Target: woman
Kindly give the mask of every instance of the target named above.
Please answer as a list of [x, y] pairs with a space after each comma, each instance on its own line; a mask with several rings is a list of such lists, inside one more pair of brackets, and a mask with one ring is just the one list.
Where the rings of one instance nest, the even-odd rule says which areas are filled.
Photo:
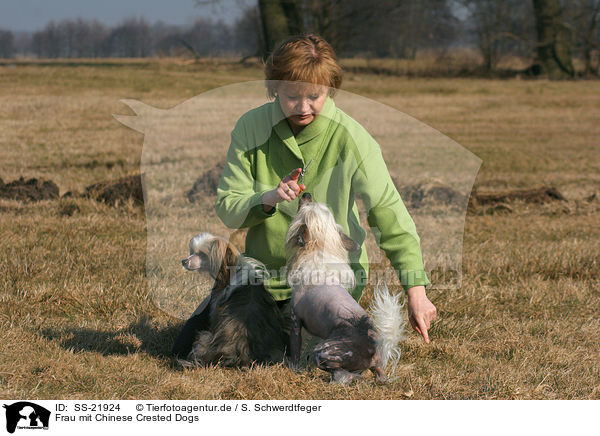
[[284, 245], [286, 231], [297, 209], [296, 199], [304, 189], [308, 189], [316, 200], [327, 204], [346, 233], [361, 246], [361, 250], [350, 257], [358, 285], [351, 292], [356, 301], [361, 297], [368, 271], [368, 260], [364, 243], [365, 233], [359, 223], [355, 197], [360, 194], [367, 209], [369, 225], [373, 228], [379, 245], [384, 251], [397, 272], [408, 295], [408, 308], [411, 325], [429, 343], [428, 329], [436, 316], [436, 309], [426, 296], [425, 286], [429, 284], [424, 270], [419, 240], [414, 224], [390, 178], [378, 145], [363, 127], [336, 107], [331, 97], [342, 83], [342, 73], [332, 48], [325, 40], [315, 35], [303, 35], [288, 39], [273, 52], [265, 66], [268, 95], [276, 100], [248, 112], [239, 119], [231, 135], [231, 142], [215, 205], [218, 216], [230, 228], [248, 228], [246, 254], [263, 262], [274, 275], [267, 287], [277, 301], [291, 298], [291, 290], [285, 282], [283, 268], [286, 260]]

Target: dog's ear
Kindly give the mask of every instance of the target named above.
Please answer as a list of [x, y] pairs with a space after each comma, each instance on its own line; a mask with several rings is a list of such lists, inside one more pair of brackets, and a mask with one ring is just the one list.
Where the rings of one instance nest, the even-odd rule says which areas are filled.
[[341, 227], [342, 226], [338, 226], [338, 232], [341, 238], [342, 244], [345, 249], [350, 252], [354, 252], [360, 250], [360, 245], [347, 235], [345, 233]]
[[215, 239], [211, 244], [209, 249], [210, 267], [210, 274], [216, 281], [215, 285], [220, 288], [223, 288], [229, 284], [230, 280], [231, 269], [236, 266], [240, 253], [232, 244], [225, 240], [221, 239]]
[[298, 247], [304, 247], [306, 244], [307, 233], [308, 231], [306, 224], [302, 224], [298, 229], [294, 236], [292, 240], [296, 243]]

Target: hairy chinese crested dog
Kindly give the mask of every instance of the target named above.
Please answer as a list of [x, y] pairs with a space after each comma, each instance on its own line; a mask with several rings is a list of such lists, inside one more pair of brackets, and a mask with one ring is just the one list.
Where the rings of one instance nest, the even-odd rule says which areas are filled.
[[178, 337], [173, 348], [173, 353], [183, 365], [190, 366], [216, 364], [231, 367], [249, 366], [255, 363], [265, 364], [283, 361], [289, 338], [284, 317], [273, 298], [264, 287], [264, 280], [268, 279], [268, 274], [264, 265], [256, 260], [242, 255], [235, 246], [226, 239], [206, 233], [202, 233], [191, 239], [189, 246], [189, 256], [182, 261], [183, 267], [190, 271], [208, 272], [215, 281], [210, 293], [186, 323]]
[[359, 250], [360, 246], [345, 234], [326, 205], [312, 201], [310, 193], [304, 193], [300, 200], [298, 212], [290, 225], [286, 238], [286, 249], [290, 255], [287, 265], [287, 278], [292, 290], [291, 309], [290, 356], [292, 368], [298, 366], [301, 349], [301, 329], [305, 328], [310, 334], [325, 339], [313, 349], [314, 362], [320, 369], [330, 372], [334, 382], [347, 384], [360, 377], [364, 370], [370, 369], [379, 381], [387, 381], [385, 370], [389, 361], [397, 361], [400, 355], [399, 342], [403, 339], [406, 330], [398, 295], [392, 296], [386, 287], [377, 287], [370, 309], [372, 317], [354, 300], [348, 291], [355, 286], [355, 276], [349, 265], [348, 252]]

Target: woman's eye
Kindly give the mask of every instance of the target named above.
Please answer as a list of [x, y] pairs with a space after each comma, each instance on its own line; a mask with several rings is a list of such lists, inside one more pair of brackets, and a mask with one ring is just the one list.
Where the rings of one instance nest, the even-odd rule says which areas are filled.
[[315, 100], [319, 98], [319, 95], [312, 95], [308, 97], [312, 100]]

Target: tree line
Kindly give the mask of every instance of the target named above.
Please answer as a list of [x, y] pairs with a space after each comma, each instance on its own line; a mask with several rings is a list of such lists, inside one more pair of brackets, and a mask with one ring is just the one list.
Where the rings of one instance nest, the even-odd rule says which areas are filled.
[[[475, 47], [481, 55], [483, 69], [493, 71], [505, 56], [513, 55], [539, 60], [537, 67], [552, 76], [573, 76], [572, 56], [581, 58], [586, 73], [599, 75], [600, 69], [600, 0], [381, 0], [371, 3], [358, 0], [238, 0], [239, 18], [230, 24], [208, 18], [199, 18], [190, 26], [174, 26], [159, 22], [152, 24], [143, 19], [131, 18], [114, 27], [109, 27], [96, 20], [71, 19], [48, 23], [43, 29], [26, 35], [14, 35], [9, 31], [0, 29], [0, 58], [9, 58], [18, 55], [30, 55], [42, 58], [73, 58], [173, 56], [187, 53], [197, 57], [216, 56], [265, 57], [278, 42], [290, 35], [309, 31], [318, 33], [325, 37], [342, 57], [356, 56], [413, 59], [424, 50], [448, 51], [461, 46]], [[215, 0], [197, 0], [197, 4], [220, 3]]]
[[[486, 70], [493, 71], [502, 55], [513, 54], [529, 56], [538, 60], [530, 68], [532, 74], [543, 74], [551, 78], [569, 78], [575, 75], [572, 60], [574, 52], [585, 60], [585, 73], [598, 75], [600, 64], [600, 0], [380, 0], [369, 5], [359, 0], [257, 0], [263, 32], [264, 53], [268, 53], [276, 43], [287, 35], [307, 30], [316, 31], [326, 37], [341, 54], [366, 49], [380, 56], [415, 57], [417, 50], [430, 47], [446, 49], [462, 40], [473, 43], [479, 50]], [[219, 3], [215, 0], [197, 0], [197, 3]]]
[[57, 22], [51, 21], [41, 30], [27, 34], [22, 34], [17, 37], [7, 30], [0, 30], [0, 58], [9, 58], [19, 55], [43, 58], [79, 58], [124, 57], [139, 58], [159, 55], [168, 56], [180, 55], [184, 52], [191, 52], [199, 56], [214, 56], [222, 54], [231, 54], [244, 49], [237, 46], [234, 40], [236, 36], [232, 26], [228, 26], [221, 22], [202, 18], [195, 21], [193, 25], [184, 28], [159, 22], [151, 24], [142, 18], [127, 18], [119, 25], [110, 28], [97, 20], [79, 19], [67, 19]]

